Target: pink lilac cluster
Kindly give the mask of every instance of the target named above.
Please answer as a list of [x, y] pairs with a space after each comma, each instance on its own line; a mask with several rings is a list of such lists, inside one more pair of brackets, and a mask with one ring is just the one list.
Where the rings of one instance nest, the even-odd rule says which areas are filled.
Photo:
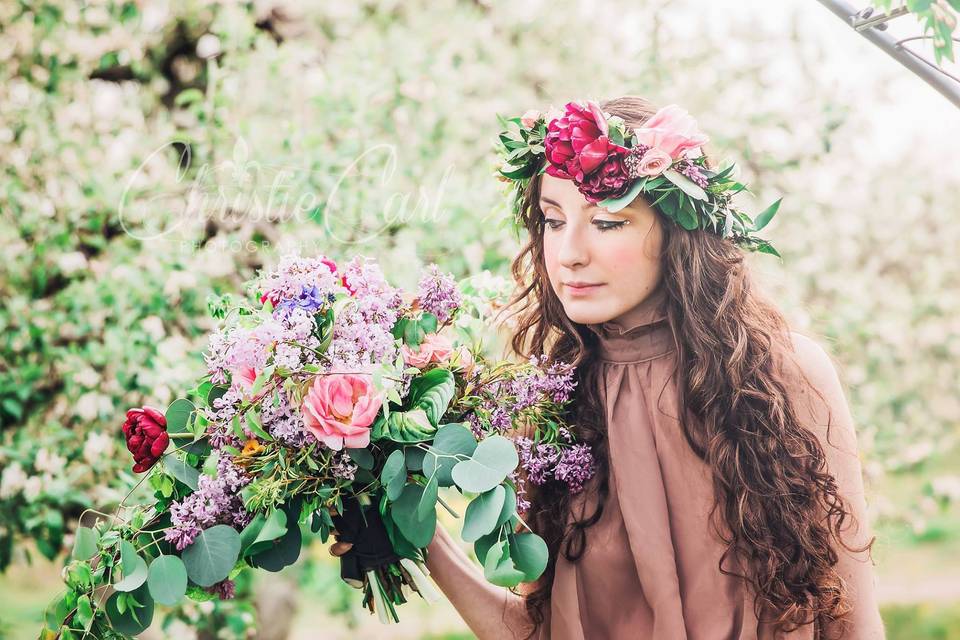
[[238, 372], [251, 370], [259, 371], [264, 368], [275, 344], [290, 337], [286, 335], [286, 329], [280, 321], [271, 318], [253, 327], [233, 326], [225, 331], [222, 329], [212, 334], [207, 351], [204, 356], [213, 384], [224, 384], [230, 379], [235, 383]]
[[451, 318], [453, 313], [463, 303], [462, 296], [452, 275], [440, 272], [437, 264], [431, 264], [428, 268], [428, 272], [419, 280], [417, 298], [422, 309], [436, 316], [441, 325], [445, 323]]
[[340, 291], [343, 285], [342, 276], [337, 275], [337, 266], [333, 261], [325, 257], [304, 257], [293, 253], [282, 256], [276, 268], [261, 278], [257, 285], [262, 293], [261, 300], [270, 300], [275, 308], [286, 300], [300, 300], [304, 291], [310, 292], [316, 288], [316, 295], [321, 298]]
[[343, 273], [344, 283], [353, 297], [353, 304], [345, 306], [336, 321], [332, 340], [327, 352], [332, 367], [345, 368], [367, 368], [385, 360], [394, 361], [399, 351], [391, 331], [405, 307], [400, 290], [388, 284], [379, 266], [369, 259], [359, 256], [349, 262]]
[[179, 552], [190, 545], [202, 531], [217, 524], [227, 524], [239, 530], [249, 524], [251, 516], [244, 507], [243, 501], [239, 494], [240, 490], [251, 481], [250, 476], [242, 469], [235, 464], [230, 456], [221, 456], [218, 461], [216, 477], [200, 475], [197, 490], [179, 501], [174, 501], [170, 506], [171, 522], [172, 526], [164, 534], [166, 540], [172, 544]]
[[316, 439], [304, 428], [301, 414], [290, 402], [285, 390], [277, 390], [278, 403], [274, 406], [273, 398], [269, 398], [262, 403], [260, 416], [264, 429], [285, 446], [293, 448], [299, 448]]

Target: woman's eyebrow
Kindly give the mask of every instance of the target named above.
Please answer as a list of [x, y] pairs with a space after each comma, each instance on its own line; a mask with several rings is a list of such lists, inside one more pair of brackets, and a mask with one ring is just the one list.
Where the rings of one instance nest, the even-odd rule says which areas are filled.
[[[561, 206], [558, 202], [546, 197], [541, 197], [539, 202], [548, 204], [559, 207]], [[582, 210], [586, 210], [599, 207], [596, 203], [585, 202], [581, 207]]]

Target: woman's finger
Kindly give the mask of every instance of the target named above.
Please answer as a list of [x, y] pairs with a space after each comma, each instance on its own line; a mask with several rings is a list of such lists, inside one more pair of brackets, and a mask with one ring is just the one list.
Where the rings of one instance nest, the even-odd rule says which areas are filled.
[[332, 555], [338, 557], [343, 555], [349, 551], [353, 547], [353, 543], [345, 542], [339, 542], [339, 541], [332, 544], [329, 550]]

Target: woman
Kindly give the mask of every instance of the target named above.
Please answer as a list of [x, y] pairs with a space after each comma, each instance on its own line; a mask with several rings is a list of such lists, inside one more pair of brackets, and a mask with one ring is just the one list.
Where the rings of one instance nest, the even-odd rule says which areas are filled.
[[871, 544], [853, 421], [831, 359], [814, 340], [790, 331], [782, 315], [752, 287], [742, 247], [775, 253], [769, 244], [749, 236], [758, 226], [737, 217], [723, 225], [684, 220], [683, 194], [703, 194], [681, 178], [684, 189], [669, 207], [651, 205], [650, 197], [623, 184], [627, 140], [658, 150], [630, 166], [629, 177], [649, 176], [646, 185], [677, 157], [702, 158], [699, 170], [683, 164], [689, 179], [706, 186], [706, 176], [716, 175], [701, 149], [707, 139], [679, 106], [657, 111], [644, 98], [622, 97], [598, 105], [571, 103], [564, 114], [524, 114], [522, 139], [532, 150], [512, 155], [537, 169], [504, 172], [518, 181], [516, 212], [530, 239], [512, 266], [520, 290], [513, 348], [520, 355], [547, 353], [553, 359], [577, 363], [578, 384], [571, 411], [580, 436], [593, 446], [598, 470], [584, 491], [572, 497], [550, 483], [534, 488], [526, 521], [547, 540], [551, 555], [545, 575], [522, 594], [492, 586], [441, 527], [429, 548], [428, 566], [434, 578], [478, 638], [625, 639], [780, 638], [883, 638], [869, 553]]

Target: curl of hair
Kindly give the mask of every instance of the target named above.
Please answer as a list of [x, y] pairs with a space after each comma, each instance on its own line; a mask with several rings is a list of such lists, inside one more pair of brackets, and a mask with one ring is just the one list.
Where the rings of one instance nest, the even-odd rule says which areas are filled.
[[[663, 235], [661, 266], [667, 316], [677, 350], [681, 414], [686, 441], [711, 470], [715, 501], [709, 519], [726, 548], [717, 568], [723, 573], [744, 579], [753, 591], [756, 617], [784, 633], [811, 623], [818, 639], [824, 637], [829, 624], [842, 621], [851, 608], [845, 583], [834, 567], [839, 559], [833, 540], [856, 552], [872, 548], [873, 539], [860, 549], [849, 548], [839, 535], [844, 522], [852, 517], [838, 491], [836, 480], [827, 470], [825, 454], [816, 435], [799, 421], [787, 399], [787, 386], [774, 354], [790, 351], [789, 327], [783, 315], [753, 288], [742, 249], [708, 231], [687, 231], [661, 216]], [[571, 498], [562, 486], [550, 483], [530, 489], [531, 506], [526, 520], [545, 540], [551, 553], [546, 572], [524, 593], [527, 612], [536, 630], [545, 620], [558, 553], [575, 563], [583, 554], [587, 529], [600, 519], [609, 490], [605, 414], [598, 397], [600, 367], [595, 355], [597, 337], [588, 329], [569, 320], [549, 284], [543, 253], [543, 214], [539, 207], [539, 179], [532, 179], [524, 195], [521, 210], [529, 240], [510, 266], [517, 288], [507, 308], [517, 317], [510, 346], [519, 356], [542, 355], [576, 365], [577, 384], [567, 416], [580, 438], [592, 445], [597, 463], [597, 506], [590, 515], [571, 513]], [[626, 96], [601, 103], [601, 108], [634, 128], [642, 125], [657, 109], [644, 98]]]

